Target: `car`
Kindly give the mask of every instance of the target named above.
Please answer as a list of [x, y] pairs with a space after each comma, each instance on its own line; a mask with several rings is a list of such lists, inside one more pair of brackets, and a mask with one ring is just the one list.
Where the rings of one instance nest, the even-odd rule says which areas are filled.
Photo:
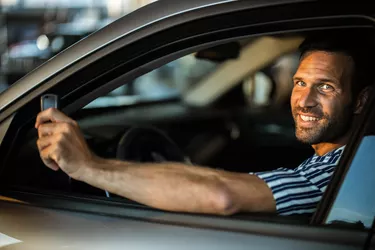
[[162, 0], [143, 7], [113, 22], [76, 43], [17, 81], [0, 95], [0, 246], [10, 250], [19, 249], [259, 249], [374, 249], [374, 232], [375, 200], [372, 194], [375, 181], [373, 162], [375, 116], [373, 95], [367, 105], [324, 195], [313, 216], [304, 214], [288, 216], [265, 213], [244, 213], [227, 216], [170, 212], [152, 208], [71, 179], [61, 171], [53, 172], [43, 165], [36, 146], [37, 132], [34, 127], [36, 117], [41, 109], [40, 100], [46, 93], [59, 96], [59, 109], [77, 121], [91, 149], [102, 157], [141, 161], [178, 161], [237, 172], [270, 170], [281, 165], [290, 168], [295, 167], [314, 152], [311, 148], [297, 141], [294, 136], [294, 126], [289, 107], [290, 80], [298, 61], [298, 47], [308, 33], [323, 30], [347, 29], [373, 32], [375, 25], [375, 10], [371, 4], [333, 4], [320, 1], [274, 0], [263, 1], [197, 0], [182, 1]]

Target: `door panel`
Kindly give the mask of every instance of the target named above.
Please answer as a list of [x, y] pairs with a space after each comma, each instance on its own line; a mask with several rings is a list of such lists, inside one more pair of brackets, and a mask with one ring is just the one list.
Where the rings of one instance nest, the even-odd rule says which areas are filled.
[[[152, 223], [138, 220], [58, 210], [48, 209], [4, 202], [0, 200], [0, 232], [23, 242], [6, 247], [7, 250], [29, 249], [123, 249], [127, 248], [136, 249], [287, 249], [328, 249], [332, 250], [339, 249], [359, 249], [355, 246], [325, 243], [320, 240], [314, 240], [312, 234], [308, 236], [312, 241], [299, 239], [276, 237], [268, 235], [263, 235], [208, 229], [203, 229], [186, 226], [171, 225], [158, 223]], [[303, 229], [308, 234], [310, 230]]]

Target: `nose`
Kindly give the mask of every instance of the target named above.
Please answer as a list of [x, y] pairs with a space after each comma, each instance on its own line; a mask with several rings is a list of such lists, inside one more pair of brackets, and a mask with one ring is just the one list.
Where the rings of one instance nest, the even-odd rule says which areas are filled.
[[305, 88], [300, 94], [300, 96], [298, 102], [299, 106], [303, 108], [307, 108], [314, 107], [318, 104], [317, 99], [317, 95], [316, 91], [312, 88]]

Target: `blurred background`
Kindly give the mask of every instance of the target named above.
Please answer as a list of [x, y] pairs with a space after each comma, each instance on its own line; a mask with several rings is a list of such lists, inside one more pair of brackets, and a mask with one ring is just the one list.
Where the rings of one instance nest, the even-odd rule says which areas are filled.
[[155, 2], [155, 0], [0, 0], [0, 56], [1, 60], [0, 67], [0, 92], [4, 91], [8, 87], [36, 67], [47, 60], [84, 37], [130, 12], [145, 5]]
[[[139, 8], [157, 1], [155, 0], [0, 0], [0, 93], [31, 71], [54, 56], [90, 34], [107, 25], [119, 18]], [[220, 68], [222, 61], [212, 60], [202, 60], [193, 53], [182, 57], [134, 80], [95, 100], [84, 108], [97, 108], [130, 105], [141, 102], [160, 101], [174, 99], [179, 99], [206, 77]], [[291, 79], [298, 63], [298, 54], [292, 52], [282, 56], [254, 74], [243, 79], [241, 90], [247, 102], [253, 106], [269, 106], [271, 97], [277, 105], [281, 103], [289, 103], [288, 97], [292, 87]], [[221, 49], [215, 51], [227, 51], [225, 53], [242, 48], [254, 41], [246, 40], [232, 43]], [[274, 91], [274, 86], [279, 86], [278, 91]]]

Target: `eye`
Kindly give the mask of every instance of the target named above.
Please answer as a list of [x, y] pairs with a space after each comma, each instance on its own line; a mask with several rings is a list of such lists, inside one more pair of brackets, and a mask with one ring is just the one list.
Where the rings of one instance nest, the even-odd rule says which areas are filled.
[[295, 85], [300, 86], [305, 86], [306, 85], [305, 82], [301, 81], [297, 80], [299, 81], [295, 81]]
[[331, 86], [332, 85], [327, 84], [322, 84], [318, 87], [322, 90], [325, 91], [331, 91], [335, 89]]

